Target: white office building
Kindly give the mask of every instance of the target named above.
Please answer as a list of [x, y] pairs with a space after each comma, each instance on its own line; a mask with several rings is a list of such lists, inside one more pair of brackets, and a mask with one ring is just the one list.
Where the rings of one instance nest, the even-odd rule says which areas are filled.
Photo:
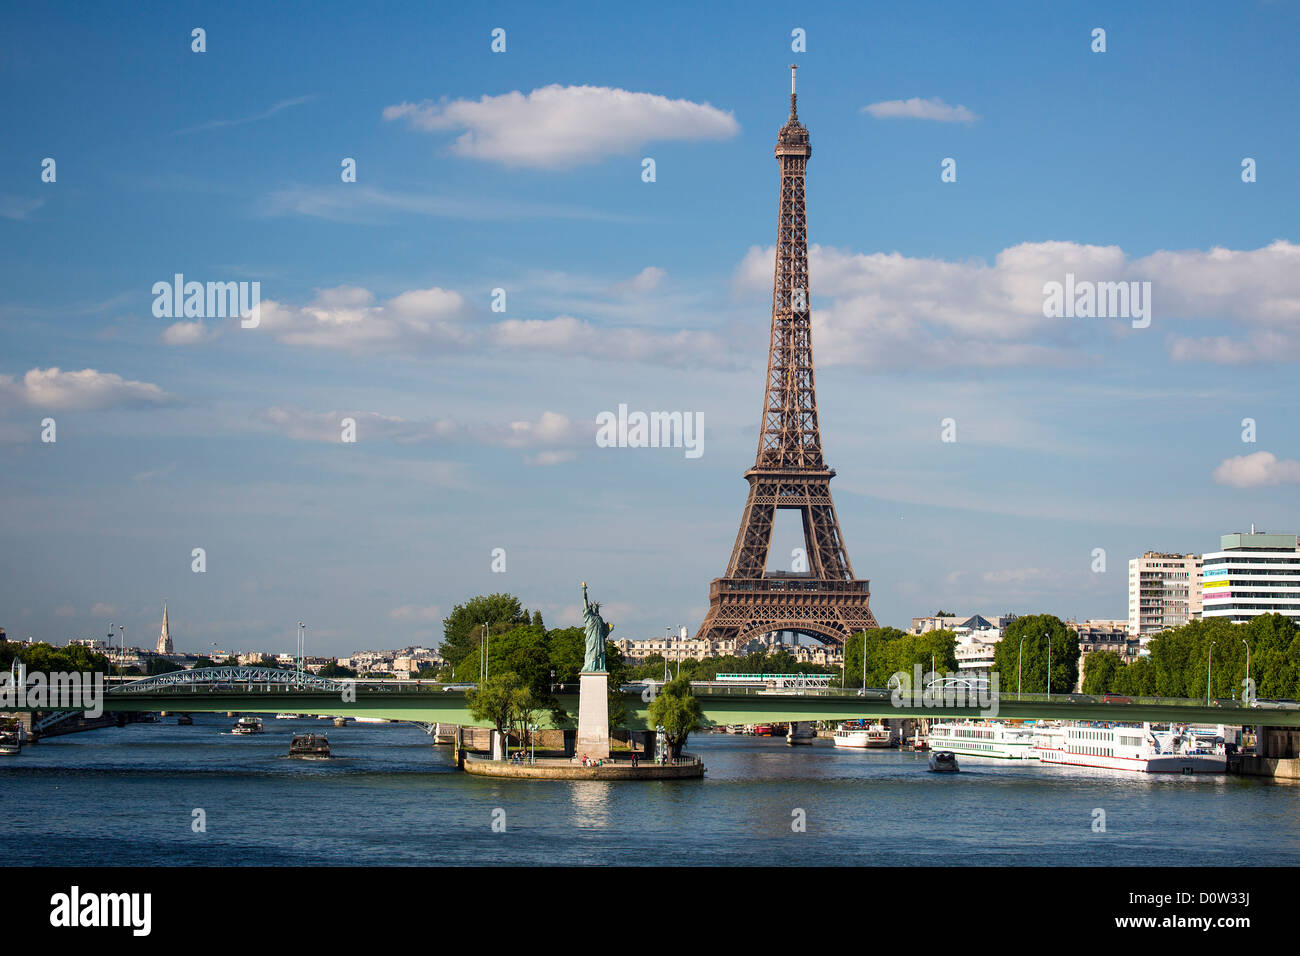
[[1261, 614], [1280, 613], [1300, 622], [1300, 547], [1297, 534], [1255, 533], [1234, 533], [1221, 536], [1221, 551], [1205, 554], [1202, 578], [1204, 617], [1225, 617], [1239, 624]]

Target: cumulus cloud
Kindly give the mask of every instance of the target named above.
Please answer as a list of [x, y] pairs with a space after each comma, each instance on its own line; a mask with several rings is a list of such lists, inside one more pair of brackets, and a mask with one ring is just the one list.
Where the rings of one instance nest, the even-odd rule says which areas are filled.
[[1213, 479], [1218, 483], [1243, 488], [1300, 483], [1300, 461], [1280, 460], [1270, 452], [1261, 451], [1249, 455], [1230, 457], [1221, 462], [1213, 472]]
[[329, 348], [405, 347], [415, 344], [466, 345], [473, 336], [462, 322], [467, 310], [459, 293], [439, 288], [407, 291], [383, 303], [378, 303], [374, 294], [363, 288], [344, 286], [320, 291], [307, 306], [297, 307], [270, 300], [262, 301], [260, 326], [285, 344]]
[[95, 410], [123, 406], [144, 406], [165, 404], [174, 400], [158, 386], [150, 383], [124, 379], [118, 375], [87, 368], [79, 371], [63, 371], [56, 366], [46, 369], [34, 368], [26, 372], [21, 380], [15, 380], [13, 376], [0, 375], [0, 395], [39, 408], [53, 410]]
[[963, 105], [951, 106], [938, 97], [927, 99], [914, 97], [904, 100], [896, 100], [882, 101], [864, 106], [861, 111], [879, 119], [896, 118], [910, 118], [943, 122], [954, 122], [973, 123], [979, 117]]
[[382, 114], [387, 121], [404, 120], [410, 127], [425, 131], [464, 130], [450, 149], [457, 155], [511, 165], [553, 169], [602, 161], [608, 156], [633, 154], [650, 142], [730, 138], [740, 130], [733, 114], [707, 104], [608, 87], [552, 85], [525, 94], [519, 91], [472, 100], [405, 102], [386, 107]]
[[195, 321], [184, 321], [173, 323], [163, 333], [162, 338], [165, 344], [172, 345], [190, 345], [202, 343], [215, 337], [215, 331], [206, 326], [202, 320]]
[[[1281, 240], [1257, 250], [1162, 251], [1131, 260], [1121, 248], [1060, 241], [1024, 243], [1002, 250], [991, 264], [979, 259], [960, 261], [907, 257], [897, 253], [857, 253], [814, 245], [810, 249], [814, 307], [814, 332], [820, 363], [886, 366], [902, 362], [994, 366], [1073, 362], [1082, 356], [1070, 338], [1091, 323], [1110, 323], [1117, 331], [1130, 329], [1129, 320], [1044, 318], [1044, 285], [1074, 275], [1076, 282], [1150, 282], [1153, 328], [1184, 320], [1226, 320], [1244, 327], [1241, 333], [1197, 340], [1167, 335], [1167, 347], [1173, 359], [1227, 362], [1300, 360], [1300, 246]], [[735, 285], [741, 293], [771, 292], [774, 249], [753, 247], [738, 266]]]

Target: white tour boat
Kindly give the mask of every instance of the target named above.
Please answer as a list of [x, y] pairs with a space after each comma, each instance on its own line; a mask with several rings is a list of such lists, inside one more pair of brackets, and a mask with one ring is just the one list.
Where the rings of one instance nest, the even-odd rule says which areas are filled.
[[857, 749], [881, 749], [895, 746], [898, 741], [894, 732], [879, 722], [869, 725], [861, 721], [843, 723], [836, 729], [833, 739], [834, 746], [842, 748]]
[[264, 728], [262, 718], [253, 716], [241, 716], [232, 729], [232, 733], [243, 735], [259, 734], [263, 732]]
[[1227, 759], [1224, 743], [1224, 728], [1220, 726], [1213, 732], [1201, 730], [1192, 731], [1185, 725], [1171, 725], [1168, 729], [1156, 730], [1148, 723], [1138, 725], [1116, 725], [1071, 722], [1055, 725], [1041, 725], [1037, 731], [1033, 752], [1043, 764], [1155, 773], [1226, 773]]
[[937, 750], [945, 750], [962, 755], [1015, 760], [1032, 758], [1035, 732], [1032, 726], [998, 721], [945, 721], [931, 725], [927, 738], [929, 748]]

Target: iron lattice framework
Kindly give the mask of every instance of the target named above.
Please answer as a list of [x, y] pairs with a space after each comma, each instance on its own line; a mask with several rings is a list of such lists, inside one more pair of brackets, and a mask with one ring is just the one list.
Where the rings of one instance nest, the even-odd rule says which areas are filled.
[[[810, 322], [811, 303], [805, 199], [805, 172], [811, 149], [808, 130], [797, 119], [793, 66], [790, 117], [779, 133], [774, 155], [780, 165], [781, 183], [769, 357], [761, 428], [755, 465], [744, 474], [750, 488], [726, 575], [711, 582], [709, 610], [696, 639], [745, 641], [760, 634], [777, 631], [801, 632], [827, 643], [842, 644], [850, 634], [878, 626], [869, 607], [869, 581], [854, 578], [828, 484], [836, 472], [825, 465], [818, 421]], [[799, 511], [805, 540], [806, 570], [770, 573], [765, 571], [777, 509]]]
[[235, 685], [281, 685], [327, 691], [341, 691], [348, 682], [319, 677], [311, 673], [259, 667], [226, 667], [200, 668], [176, 671], [141, 679], [109, 688], [108, 693], [115, 694], [152, 693], [164, 688], [190, 686], [227, 684], [236, 689]]

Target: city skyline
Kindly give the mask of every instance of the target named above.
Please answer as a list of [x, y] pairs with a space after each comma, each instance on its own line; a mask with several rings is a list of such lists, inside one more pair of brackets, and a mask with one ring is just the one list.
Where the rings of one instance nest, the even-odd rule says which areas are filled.
[[[813, 325], [825, 450], [846, 545], [882, 626], [952, 607], [987, 613], [1043, 611], [1075, 619], [1125, 617], [1128, 560], [1147, 551], [1204, 553], [1231, 530], [1300, 530], [1298, 426], [1285, 412], [1300, 354], [1299, 128], [1288, 116], [1300, 79], [1286, 70], [1296, 11], [1261, 4], [1184, 19], [1171, 4], [1134, 14], [1114, 4], [1072, 18], [1045, 10], [955, 11], [924, 25], [895, 14], [693, 11], [691, 31], [652, 10], [617, 15], [647, 50], [634, 60], [591, 28], [519, 5], [480, 14], [401, 7], [391, 21], [284, 45], [299, 28], [292, 13], [248, 7], [186, 15], [86, 10], [50, 31], [50, 13], [16, 12], [3, 68], [11, 87], [0, 218], [11, 254], [0, 268], [0, 486], [4, 556], [0, 603], [11, 638], [95, 637], [111, 619], [148, 644], [165, 593], [175, 646], [291, 647], [298, 620], [308, 622], [313, 654], [438, 642], [451, 607], [481, 593], [510, 591], [554, 628], [579, 622], [578, 581], [588, 580], [625, 638], [699, 623], [733, 540], [760, 419], [774, 240], [772, 138], [786, 116], [787, 64], [799, 64], [800, 114], [813, 133], [808, 189]], [[1043, 287], [1066, 280], [1151, 282], [1151, 321], [1046, 318]], [[259, 282], [262, 321], [156, 316], [154, 287], [179, 274], [199, 282]], [[703, 415], [704, 450], [597, 446], [597, 416], [621, 408]], [[772, 553], [790, 552], [798, 533], [778, 523]], [[205, 28], [206, 52], [191, 51], [191, 28]], [[57, 179], [42, 183], [42, 158], [57, 160]], [[341, 442], [342, 419], [354, 419], [357, 442]], [[1106, 52], [1091, 51], [1095, 27], [1107, 29]], [[793, 29], [806, 30], [806, 53], [790, 49]], [[491, 52], [495, 27], [506, 29], [506, 52]], [[1241, 179], [1245, 157], [1259, 163], [1256, 182]], [[941, 180], [944, 159], [956, 158], [956, 182]], [[57, 422], [57, 441], [41, 441], [45, 418]]]

